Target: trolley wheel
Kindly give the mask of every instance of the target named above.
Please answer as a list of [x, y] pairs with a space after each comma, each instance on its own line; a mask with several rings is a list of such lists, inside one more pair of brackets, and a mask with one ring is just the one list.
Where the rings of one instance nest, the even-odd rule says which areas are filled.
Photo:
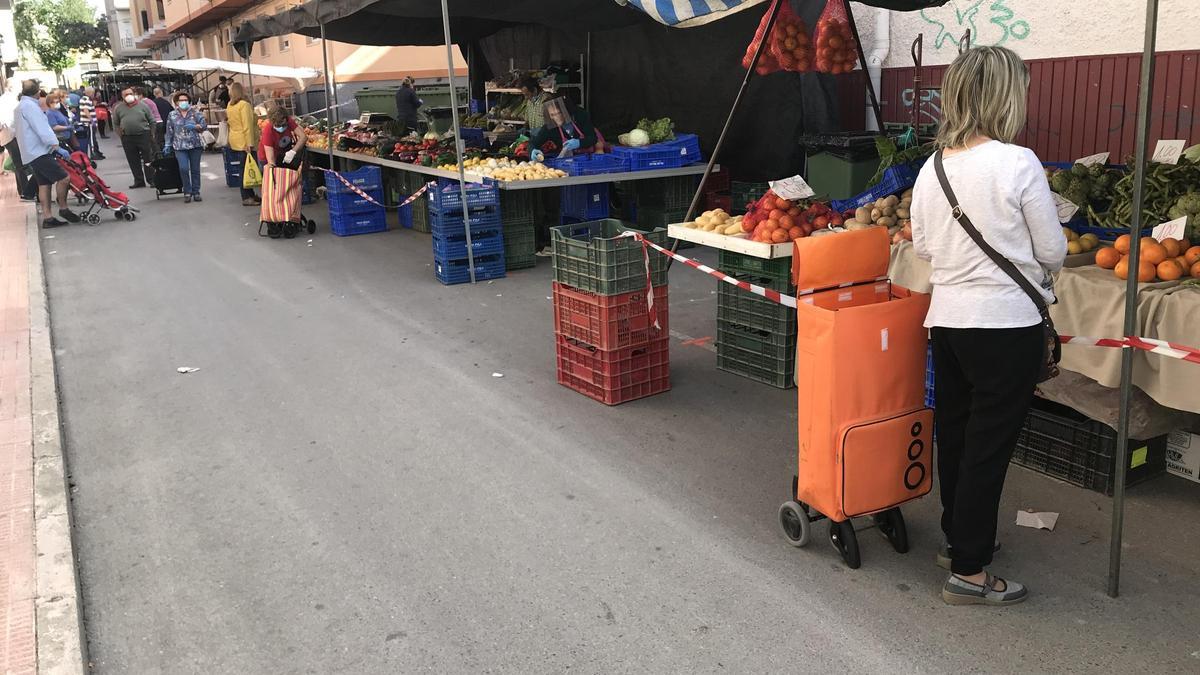
[[122, 207], [117, 209], [113, 213], [115, 220], [123, 220], [126, 212], [126, 209]]
[[85, 216], [86, 224], [92, 225], [96, 225], [100, 223], [101, 219], [99, 213], [90, 213]]
[[126, 211], [123, 216], [124, 220], [128, 222], [133, 222], [136, 218], [136, 214], [130, 211]]
[[311, 219], [305, 218], [305, 224], [307, 233], [311, 235], [315, 233], [316, 229], [316, 225], [315, 221]]
[[903, 554], [908, 552], [909, 544], [906, 526], [902, 513], [898, 507], [876, 514], [874, 518], [877, 528], [892, 545], [896, 552]]
[[861, 558], [856, 534], [852, 522], [848, 520], [840, 522], [830, 520], [829, 537], [832, 544], [848, 567], [852, 569], [858, 569], [861, 565]]
[[795, 501], [787, 501], [782, 504], [778, 513], [781, 527], [789, 544], [796, 547], [804, 547], [810, 539], [811, 527], [806, 508]]

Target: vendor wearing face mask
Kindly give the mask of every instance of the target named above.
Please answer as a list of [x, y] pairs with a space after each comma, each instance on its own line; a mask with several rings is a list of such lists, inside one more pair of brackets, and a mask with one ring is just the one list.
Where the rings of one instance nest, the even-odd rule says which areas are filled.
[[141, 188], [147, 185], [145, 169], [146, 165], [154, 160], [153, 131], [155, 127], [155, 122], [147, 106], [140, 103], [132, 88], [127, 87], [121, 92], [122, 100], [113, 110], [114, 127], [124, 149], [134, 180], [131, 189]]
[[260, 156], [267, 166], [278, 166], [296, 169], [300, 164], [300, 154], [306, 143], [306, 136], [298, 131], [298, 126], [294, 118], [281, 107], [273, 107], [269, 114], [268, 124], [262, 133], [259, 150]]

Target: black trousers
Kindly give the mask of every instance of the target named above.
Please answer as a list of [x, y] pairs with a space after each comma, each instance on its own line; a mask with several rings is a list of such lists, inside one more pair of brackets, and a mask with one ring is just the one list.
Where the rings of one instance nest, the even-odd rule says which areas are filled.
[[965, 329], [935, 328], [931, 330], [935, 380], [935, 418], [941, 498], [943, 507], [942, 528], [950, 545], [953, 572], [962, 575], [978, 574], [992, 561], [1000, 499], [1009, 463], [1021, 428], [1031, 404], [1042, 357], [1042, 326], [1007, 329]]
[[20, 153], [18, 143], [15, 139], [4, 146], [5, 150], [10, 154], [14, 168], [13, 172], [18, 192], [21, 197], [30, 198], [36, 197], [37, 193], [37, 187], [29, 177], [28, 170], [23, 164]]
[[148, 183], [145, 170], [145, 165], [152, 162], [156, 158], [152, 142], [152, 134], [140, 134], [138, 135], [122, 135], [121, 142], [134, 179], [134, 183], [140, 185]]

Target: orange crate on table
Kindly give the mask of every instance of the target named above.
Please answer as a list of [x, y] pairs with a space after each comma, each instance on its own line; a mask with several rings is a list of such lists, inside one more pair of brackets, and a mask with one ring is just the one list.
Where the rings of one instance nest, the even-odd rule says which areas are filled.
[[660, 338], [643, 344], [611, 350], [602, 350], [560, 334], [556, 336], [557, 377], [559, 383], [607, 405], [614, 405], [670, 390], [669, 365], [669, 338]]
[[602, 350], [609, 350], [635, 345], [668, 336], [668, 295], [666, 286], [654, 287], [654, 305], [660, 328], [655, 328], [649, 314], [646, 291], [642, 290], [615, 295], [600, 295], [553, 282], [553, 296], [556, 333]]

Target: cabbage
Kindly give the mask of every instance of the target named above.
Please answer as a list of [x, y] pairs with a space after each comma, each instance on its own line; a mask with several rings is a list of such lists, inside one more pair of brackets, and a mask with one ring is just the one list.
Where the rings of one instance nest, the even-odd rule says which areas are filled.
[[627, 134], [628, 138], [628, 145], [631, 147], [642, 147], [650, 144], [650, 135], [645, 131], [641, 129], [633, 129]]

